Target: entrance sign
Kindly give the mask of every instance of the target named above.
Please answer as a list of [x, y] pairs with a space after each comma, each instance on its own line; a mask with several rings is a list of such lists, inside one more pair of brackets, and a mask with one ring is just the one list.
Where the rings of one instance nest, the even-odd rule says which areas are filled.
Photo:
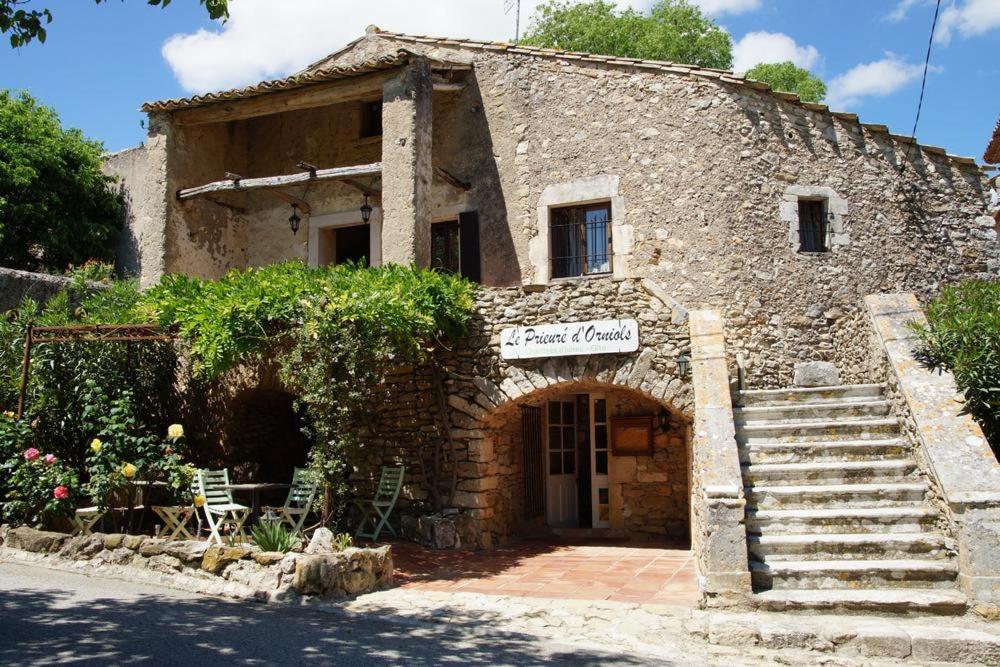
[[545, 325], [512, 327], [502, 330], [500, 338], [501, 355], [502, 359], [512, 359], [633, 352], [637, 350], [639, 345], [638, 323], [632, 319], [620, 320], [605, 320]]

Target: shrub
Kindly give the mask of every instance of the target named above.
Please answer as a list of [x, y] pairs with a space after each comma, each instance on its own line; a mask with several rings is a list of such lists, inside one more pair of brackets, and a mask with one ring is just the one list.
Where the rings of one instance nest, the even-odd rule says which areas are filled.
[[265, 551], [286, 553], [297, 547], [298, 539], [277, 520], [261, 520], [252, 527], [251, 534], [254, 543]]
[[54, 518], [71, 516], [81, 494], [77, 474], [62, 461], [50, 453], [44, 453], [33, 447], [29, 447], [19, 454], [8, 459], [2, 466], [2, 472], [7, 481], [8, 489], [3, 507], [4, 519], [16, 524], [50, 524]]
[[995, 453], [1000, 457], [1000, 282], [972, 281], [958, 285], [944, 287], [940, 294], [926, 305], [927, 325], [913, 327], [922, 342], [918, 352], [933, 366], [945, 368], [953, 374], [958, 387], [964, 394], [967, 401], [962, 411], [975, 417], [981, 425]]

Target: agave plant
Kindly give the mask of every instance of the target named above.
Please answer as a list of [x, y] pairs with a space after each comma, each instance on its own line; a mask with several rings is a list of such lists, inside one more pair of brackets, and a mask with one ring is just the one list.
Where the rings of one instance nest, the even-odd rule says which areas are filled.
[[254, 543], [265, 551], [286, 553], [298, 546], [298, 540], [296, 536], [282, 525], [280, 521], [263, 519], [252, 528], [251, 533]]

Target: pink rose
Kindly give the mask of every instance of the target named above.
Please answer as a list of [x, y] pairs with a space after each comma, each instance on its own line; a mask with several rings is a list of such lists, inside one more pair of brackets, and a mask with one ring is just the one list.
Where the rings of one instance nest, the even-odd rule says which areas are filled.
[[32, 447], [27, 449], [24, 453], [25, 460], [30, 461], [35, 461], [40, 457], [40, 453], [37, 449]]
[[50, 453], [51, 454], [46, 454], [43, 458], [43, 462], [47, 465], [51, 466], [55, 463], [57, 459], [54, 455]]
[[62, 500], [63, 499], [67, 499], [69, 496], [69, 491], [67, 487], [63, 486], [58, 486], [54, 488], [53, 494], [54, 498]]

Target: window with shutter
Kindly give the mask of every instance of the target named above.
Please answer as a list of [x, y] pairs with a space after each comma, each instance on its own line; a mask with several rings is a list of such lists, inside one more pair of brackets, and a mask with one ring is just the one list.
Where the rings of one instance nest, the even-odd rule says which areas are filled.
[[458, 219], [433, 223], [431, 227], [431, 268], [452, 273], [457, 273], [474, 282], [481, 282], [481, 262], [479, 236], [479, 220], [477, 211], [459, 213]]
[[799, 252], [819, 253], [829, 251], [828, 236], [828, 228], [825, 202], [821, 200], [814, 200], [800, 199], [798, 203], [799, 215]]

